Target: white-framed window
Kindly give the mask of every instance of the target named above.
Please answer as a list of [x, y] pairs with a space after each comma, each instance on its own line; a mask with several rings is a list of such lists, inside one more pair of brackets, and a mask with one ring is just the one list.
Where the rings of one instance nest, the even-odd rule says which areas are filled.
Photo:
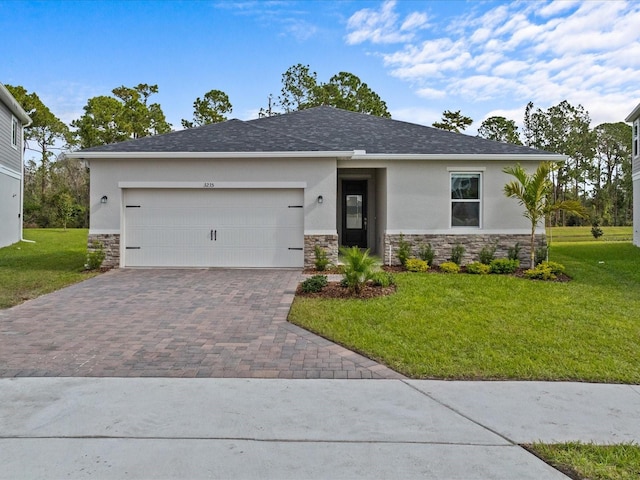
[[637, 157], [640, 153], [640, 118], [634, 121], [633, 126], [633, 139], [632, 143], [633, 147], [633, 157]]
[[12, 115], [11, 141], [11, 144], [13, 148], [17, 149], [18, 148], [19, 138], [19, 124], [18, 120], [14, 117]]
[[482, 180], [482, 174], [478, 172], [453, 172], [450, 174], [451, 222], [451, 227], [475, 227], [480, 228], [481, 224]]

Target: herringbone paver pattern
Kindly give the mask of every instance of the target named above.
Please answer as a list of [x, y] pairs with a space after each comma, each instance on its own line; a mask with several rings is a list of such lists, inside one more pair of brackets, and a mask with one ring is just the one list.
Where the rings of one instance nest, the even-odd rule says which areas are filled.
[[146, 270], [128, 269], [113, 271], [9, 309], [0, 311], [0, 376], [114, 376], [297, 378], [403, 378], [386, 367], [291, 324], [286, 319], [300, 275], [296, 270]]

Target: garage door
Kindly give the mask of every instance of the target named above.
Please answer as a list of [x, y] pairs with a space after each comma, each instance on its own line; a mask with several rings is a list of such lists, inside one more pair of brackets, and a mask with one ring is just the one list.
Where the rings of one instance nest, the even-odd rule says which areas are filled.
[[302, 189], [127, 189], [124, 194], [125, 208], [125, 266], [137, 267], [303, 267], [303, 232], [304, 218]]

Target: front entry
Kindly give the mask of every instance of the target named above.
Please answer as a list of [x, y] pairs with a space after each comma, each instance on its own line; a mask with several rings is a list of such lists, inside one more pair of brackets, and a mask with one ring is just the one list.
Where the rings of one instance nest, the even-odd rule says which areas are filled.
[[367, 248], [367, 180], [343, 180], [342, 185], [342, 244], [349, 247], [354, 246], [361, 248]]

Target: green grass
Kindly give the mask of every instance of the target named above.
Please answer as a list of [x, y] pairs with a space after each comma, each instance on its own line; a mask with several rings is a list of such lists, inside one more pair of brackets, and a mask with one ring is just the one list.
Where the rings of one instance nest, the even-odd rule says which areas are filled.
[[632, 240], [633, 232], [633, 227], [629, 226], [621, 227], [600, 227], [604, 234], [599, 239], [595, 239], [591, 232], [591, 227], [587, 226], [585, 227], [555, 227], [547, 228], [547, 238], [551, 244], [566, 242], [582, 242], [586, 241], [593, 242], [600, 242], [623, 241], [628, 242]]
[[397, 275], [398, 292], [392, 296], [368, 300], [335, 300], [296, 297], [289, 316], [290, 321], [362, 353], [414, 378], [553, 380], [628, 383], [640, 383], [640, 287], [640, 250], [629, 243], [558, 243], [552, 248], [551, 259], [563, 263], [574, 280], [567, 283], [541, 282], [506, 276], [490, 275], [486, 276], [403, 273]]
[[547, 445], [537, 444], [526, 446], [548, 463], [575, 478], [595, 480], [630, 480], [640, 478], [640, 446], [630, 444], [599, 446], [591, 444], [572, 443]]
[[8, 308], [24, 301], [84, 280], [96, 274], [82, 272], [86, 261], [87, 229], [24, 229], [24, 239], [33, 240], [37, 243], [20, 242], [0, 249], [0, 308]]

